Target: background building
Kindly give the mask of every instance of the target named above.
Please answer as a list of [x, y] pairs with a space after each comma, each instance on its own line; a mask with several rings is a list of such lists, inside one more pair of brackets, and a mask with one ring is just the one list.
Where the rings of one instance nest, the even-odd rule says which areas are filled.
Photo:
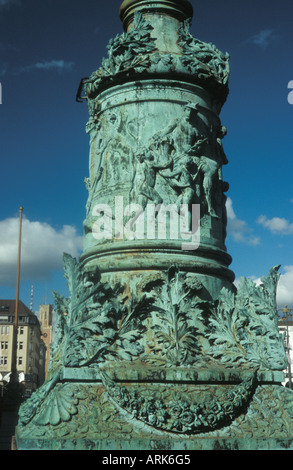
[[[16, 361], [16, 366], [18, 374], [18, 379], [22, 386], [22, 392], [24, 396], [28, 396], [39, 387], [41, 330], [39, 321], [37, 317], [23, 302], [19, 301]], [[9, 381], [12, 365], [13, 332], [15, 317], [15, 300], [0, 300], [0, 376], [1, 392], [2, 396], [6, 385]]]
[[41, 384], [47, 377], [48, 373], [48, 369], [50, 357], [50, 345], [52, 341], [53, 329], [53, 305], [42, 304], [40, 306], [39, 315], [41, 327], [41, 335], [43, 344], [43, 348], [41, 348], [41, 357], [44, 362], [42, 374], [40, 378]]

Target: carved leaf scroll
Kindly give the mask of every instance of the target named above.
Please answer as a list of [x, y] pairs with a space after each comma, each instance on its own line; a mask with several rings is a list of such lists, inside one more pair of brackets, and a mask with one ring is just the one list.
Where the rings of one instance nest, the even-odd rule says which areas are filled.
[[108, 57], [103, 59], [102, 63], [102, 67], [92, 74], [87, 85], [87, 94], [90, 95], [98, 89], [102, 83], [106, 83], [118, 75], [128, 71], [140, 73], [146, 69], [150, 64], [149, 54], [154, 52], [156, 48], [154, 44], [155, 39], [151, 37], [151, 32], [153, 28], [143, 17], [141, 13], [135, 11], [134, 20], [128, 32], [117, 36], [113, 39], [111, 39], [107, 47], [108, 51]]
[[264, 369], [283, 370], [288, 366], [282, 337], [279, 333], [277, 321], [276, 296], [277, 283], [279, 278], [278, 272], [279, 266], [271, 269], [268, 278], [262, 278], [262, 284], [258, 286], [250, 279], [242, 278], [236, 295], [227, 291], [227, 289], [222, 289], [217, 305], [211, 307], [206, 334], [210, 341], [209, 354], [224, 363], [230, 364], [250, 362]]
[[144, 330], [143, 320], [149, 313], [154, 298], [150, 295], [143, 295], [139, 300], [133, 295], [129, 298], [122, 296], [121, 284], [117, 283], [113, 288], [108, 284], [100, 281], [100, 274], [98, 269], [91, 272], [84, 271], [80, 265], [70, 255], [64, 254], [64, 260], [66, 277], [71, 295], [65, 305], [60, 297], [54, 296], [58, 301], [57, 305], [63, 314], [66, 305], [68, 312], [63, 330], [63, 365], [70, 367], [90, 366], [104, 361], [107, 356], [114, 358], [120, 357], [122, 359], [131, 360], [139, 355], [144, 350], [141, 344], [142, 334]]
[[227, 86], [230, 72], [229, 61], [229, 54], [224, 54], [220, 51], [212, 43], [205, 43], [193, 37], [189, 32], [190, 24], [190, 20], [187, 19], [182, 25], [180, 29], [180, 44], [183, 50], [183, 54], [181, 58], [182, 64], [190, 71], [197, 75], [199, 79], [211, 79], [216, 80], [221, 86]]
[[144, 357], [145, 361], [155, 364], [160, 364], [179, 365], [193, 363], [194, 359], [199, 353], [199, 348], [197, 340], [197, 330], [195, 325], [191, 325], [192, 315], [197, 315], [195, 311], [196, 307], [193, 303], [191, 294], [195, 287], [198, 289], [200, 285], [192, 286], [186, 282], [186, 276], [180, 272], [178, 266], [172, 266], [165, 275], [165, 282], [162, 283], [159, 289], [154, 291], [158, 295], [154, 295], [155, 301], [152, 307], [152, 311], [154, 338], [153, 344], [149, 344], [152, 352]]

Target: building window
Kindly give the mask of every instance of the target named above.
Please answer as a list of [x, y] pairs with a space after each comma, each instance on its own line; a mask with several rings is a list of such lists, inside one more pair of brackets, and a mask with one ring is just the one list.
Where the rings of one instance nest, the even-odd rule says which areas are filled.
[[1, 350], [7, 350], [8, 348], [8, 341], [1, 341], [0, 347], [1, 345]]
[[23, 359], [20, 355], [20, 357], [18, 357], [18, 365], [22, 365], [23, 363]]
[[23, 342], [19, 342], [18, 345], [18, 349], [22, 350], [23, 348]]

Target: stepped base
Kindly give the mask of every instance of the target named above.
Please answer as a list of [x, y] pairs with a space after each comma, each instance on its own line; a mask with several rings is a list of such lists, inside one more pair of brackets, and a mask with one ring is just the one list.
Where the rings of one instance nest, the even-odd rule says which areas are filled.
[[[210, 380], [204, 383], [188, 379], [182, 383], [170, 381], [166, 383], [136, 382], [116, 383], [112, 379], [104, 381], [88, 381], [94, 377], [88, 373], [88, 379], [81, 382], [65, 381], [71, 373], [65, 370], [62, 381], [50, 392], [38, 414], [27, 424], [20, 423], [16, 429], [16, 442], [18, 450], [68, 450], [155, 451], [228, 450], [270, 450], [293, 449], [293, 392], [279, 384], [267, 381], [275, 378], [271, 376], [261, 383], [260, 378], [265, 378], [265, 374], [258, 374], [254, 382], [241, 382], [235, 377], [228, 380], [222, 375], [222, 382]], [[56, 399], [56, 389], [59, 393], [56, 403], [59, 408], [59, 415], [46, 415], [46, 401], [52, 409], [52, 398]], [[223, 397], [230, 399], [230, 408], [225, 401], [227, 416], [223, 415]], [[65, 408], [61, 408], [62, 396], [67, 398]], [[207, 413], [208, 403], [211, 409]]]
[[22, 439], [20, 444], [17, 450], [81, 450], [112, 451], [115, 457], [115, 451], [134, 451], [139, 455], [139, 451], [179, 451], [183, 452], [204, 450], [205, 451], [234, 450], [244, 451], [261, 450], [293, 450], [293, 438], [284, 439], [284, 438], [277, 439], [271, 438], [247, 438], [227, 439], [214, 438], [200, 439], [187, 439], [183, 440], [175, 439], [170, 440], [164, 439], [137, 439], [133, 438], [123, 439], [60, 439], [53, 440], [35, 439]]

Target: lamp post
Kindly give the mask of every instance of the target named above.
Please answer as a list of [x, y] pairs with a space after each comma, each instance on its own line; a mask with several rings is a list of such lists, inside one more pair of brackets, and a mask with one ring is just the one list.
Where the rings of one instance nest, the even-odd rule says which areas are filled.
[[285, 318], [286, 324], [286, 342], [285, 346], [288, 358], [288, 378], [289, 388], [292, 389], [292, 385], [291, 368], [290, 345], [289, 341], [290, 337], [289, 330], [289, 316], [291, 315], [292, 309], [288, 308], [288, 305], [284, 305], [286, 306], [282, 309], [278, 310], [282, 312], [282, 319]]

